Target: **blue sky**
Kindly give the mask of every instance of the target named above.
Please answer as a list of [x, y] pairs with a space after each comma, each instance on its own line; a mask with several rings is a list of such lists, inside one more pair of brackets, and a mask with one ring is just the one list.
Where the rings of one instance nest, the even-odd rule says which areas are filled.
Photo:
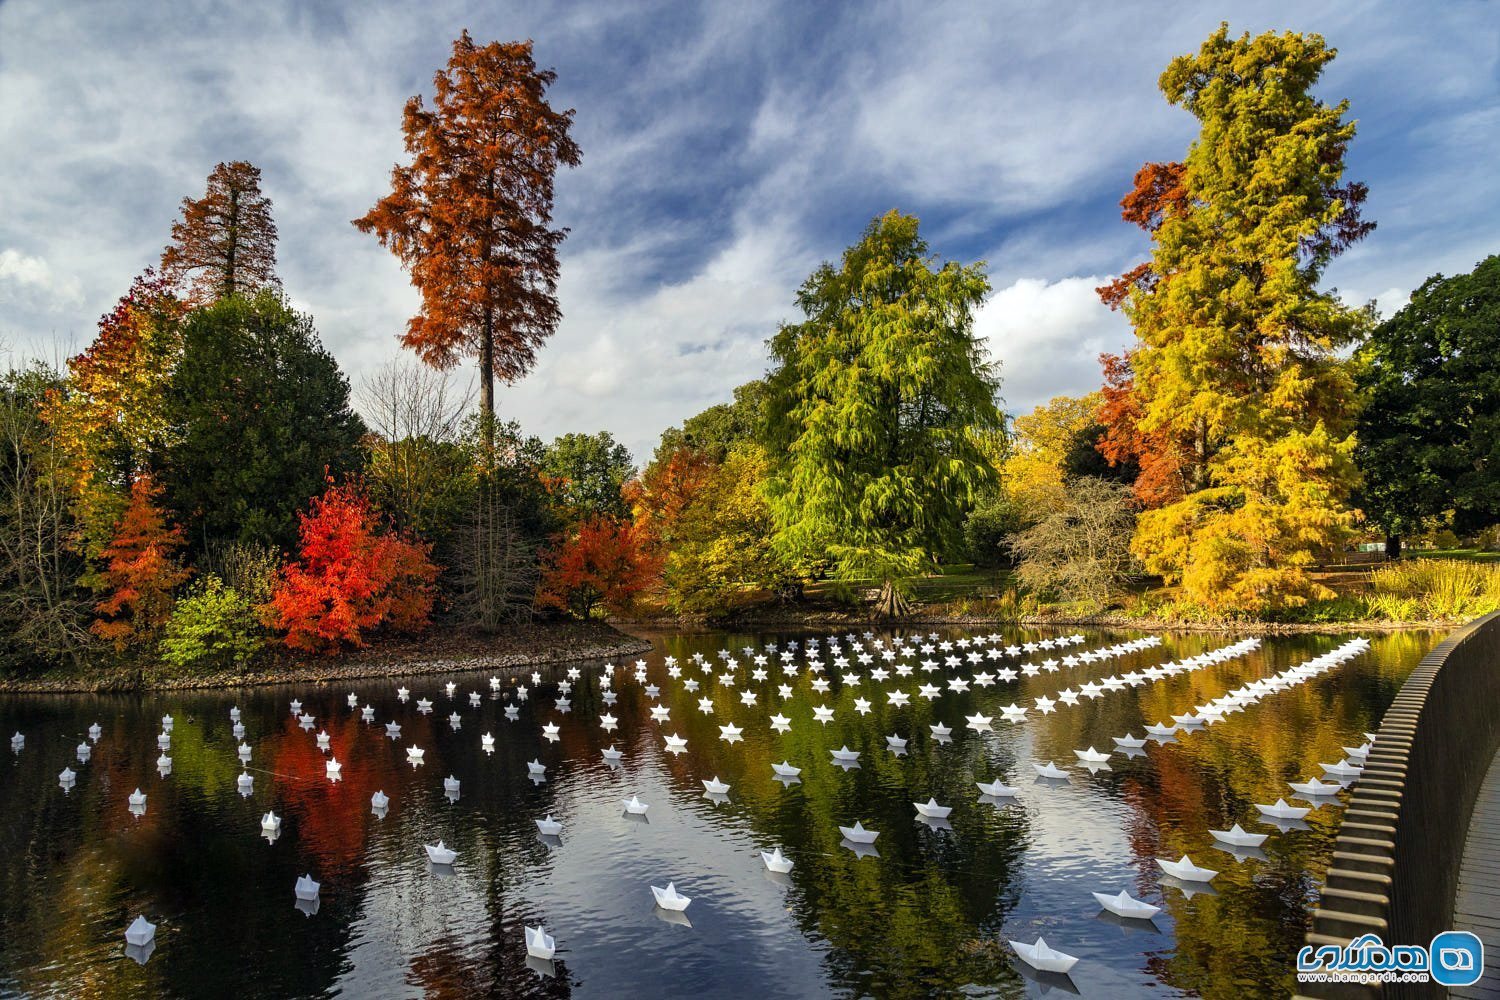
[[558, 179], [557, 221], [573, 231], [563, 249], [562, 326], [529, 378], [500, 392], [501, 410], [541, 436], [609, 428], [643, 460], [660, 432], [765, 370], [764, 339], [793, 314], [794, 290], [819, 261], [836, 257], [870, 218], [893, 207], [919, 215], [932, 248], [946, 258], [987, 261], [995, 291], [978, 316], [1013, 412], [1097, 385], [1096, 353], [1128, 341], [1125, 323], [1099, 305], [1091, 290], [1144, 253], [1143, 236], [1119, 220], [1116, 203], [1143, 160], [1180, 158], [1192, 136], [1191, 116], [1166, 104], [1155, 87], [1161, 68], [1227, 20], [1233, 30], [1319, 31], [1341, 52], [1320, 85], [1326, 99], [1348, 98], [1360, 125], [1348, 176], [1368, 182], [1375, 234], [1336, 263], [1328, 279], [1350, 301], [1376, 300], [1387, 314], [1430, 273], [1463, 271], [1500, 247], [1500, 19], [1494, 3], [930, 3], [380, 3], [127, 4], [0, 0], [0, 336], [15, 356], [65, 357], [88, 343], [97, 317], [160, 252], [182, 197], [199, 194], [216, 161], [246, 158], [259, 165], [280, 226], [280, 273], [295, 304], [313, 313], [322, 337], [354, 381], [390, 359], [416, 298], [392, 256], [347, 223], [381, 196], [401, 151], [400, 108], [410, 94], [426, 92], [462, 28], [480, 40], [534, 38], [538, 61], [557, 70], [554, 105], [574, 108], [584, 164]]

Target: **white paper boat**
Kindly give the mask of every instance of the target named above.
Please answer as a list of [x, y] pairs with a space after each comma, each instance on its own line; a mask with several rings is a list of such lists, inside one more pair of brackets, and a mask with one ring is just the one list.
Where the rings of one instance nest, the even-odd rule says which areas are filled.
[[906, 750], [908, 745], [908, 739], [895, 735], [885, 737], [887, 743], [888, 749], [898, 752]]
[[59, 773], [58, 779], [60, 783], [65, 785], [73, 783], [76, 779], [76, 774], [67, 766]]
[[1006, 785], [1001, 780], [997, 779], [991, 783], [975, 782], [981, 794], [994, 797], [1005, 797], [1017, 795], [1017, 789]]
[[439, 865], [452, 865], [457, 856], [457, 852], [446, 847], [441, 838], [437, 845], [423, 845], [429, 861]]
[[445, 793], [458, 793], [460, 790], [460, 780], [451, 775], [444, 779], [443, 784]]
[[993, 717], [976, 713], [976, 714], [966, 717], [967, 727], [977, 732], [987, 730], [991, 728]]
[[162, 716], [161, 722], [163, 729], [168, 732], [172, 730], [174, 723], [173, 717], [169, 714]]
[[676, 912], [685, 911], [691, 902], [691, 898], [681, 895], [675, 888], [675, 883], [669, 882], [668, 886], [664, 889], [654, 886], [650, 887], [657, 905], [665, 910]]
[[779, 764], [772, 764], [773, 770], [776, 776], [781, 777], [797, 777], [800, 773], [801, 768], [790, 765], [789, 762], [784, 761]]
[[156, 763], [159, 769], [170, 770], [172, 766], [173, 762], [172, 758], [163, 752], [158, 758]]
[[952, 731], [951, 727], [946, 726], [940, 723], [930, 724], [930, 730], [933, 736], [940, 738], [951, 736]]
[[417, 707], [419, 712], [426, 712], [431, 710], [432, 702], [428, 699], [419, 698], [417, 701]]
[[764, 865], [769, 871], [780, 874], [785, 874], [791, 871], [794, 864], [792, 860], [784, 856], [779, 846], [771, 852], [760, 852]]
[[276, 816], [273, 811], [269, 811], [262, 819], [261, 824], [261, 828], [263, 832], [278, 832], [281, 824], [281, 818]]
[[1179, 726], [1190, 727], [1201, 726], [1205, 721], [1200, 715], [1187, 714], [1185, 715], [1172, 715], [1173, 719], [1177, 722]]
[[386, 724], [386, 734], [390, 737], [399, 737], [401, 733], [401, 725], [394, 722], [390, 722]]
[[132, 807], [144, 807], [146, 803], [146, 795], [137, 788], [128, 797], [128, 804]]
[[371, 807], [378, 810], [388, 808], [389, 804], [389, 798], [382, 790], [378, 790], [371, 796]]
[[1330, 796], [1335, 794], [1342, 790], [1342, 786], [1336, 783], [1325, 783], [1316, 779], [1312, 779], [1306, 782], [1288, 782], [1289, 786], [1300, 795], [1311, 797]]
[[878, 831], [865, 830], [859, 820], [853, 827], [838, 827], [841, 834], [845, 839], [855, 844], [873, 844], [879, 835]]
[[236, 706], [229, 709], [229, 718], [232, 723], [236, 723], [241, 721], [241, 716], [240, 709]]
[[407, 756], [409, 760], [419, 762], [423, 760], [426, 752], [421, 748], [417, 747], [409, 747], [407, 750]]
[[242, 772], [237, 778], [237, 788], [243, 790], [253, 788], [253, 777], [246, 772]]
[[687, 741], [679, 735], [674, 734], [665, 737], [666, 746], [666, 750], [675, 755], [679, 755], [685, 751]]
[[1301, 820], [1310, 812], [1311, 808], [1294, 807], [1287, 804], [1284, 799], [1279, 798], [1274, 805], [1254, 804], [1262, 815], [1276, 819], [1293, 820]]
[[839, 750], [834, 750], [830, 751], [833, 761], [840, 763], [852, 763], [857, 762], [861, 754], [861, 751], [850, 751], [846, 744]]
[[528, 770], [528, 774], [534, 776], [540, 776], [545, 775], [546, 767], [537, 760], [533, 760], [527, 764]]
[[1116, 737], [1112, 738], [1116, 746], [1123, 749], [1139, 749], [1144, 747], [1146, 742], [1145, 738], [1134, 738], [1128, 734], [1123, 737]]
[[361, 711], [362, 722], [370, 722], [374, 721], [374, 715], [375, 715], [373, 706], [367, 705]]
[[341, 764], [337, 759], [331, 758], [325, 764], [326, 774], [331, 778], [339, 777], [341, 772]]
[[305, 874], [297, 879], [294, 888], [294, 892], [297, 899], [310, 901], [318, 897], [321, 884], [311, 879], [310, 874]]
[[11, 747], [13, 751], [19, 751], [24, 747], [25, 739], [24, 735], [18, 731], [11, 737]]
[[1358, 778], [1361, 774], [1363, 769], [1360, 765], [1354, 764], [1347, 760], [1343, 760], [1336, 764], [1319, 764], [1325, 774], [1343, 780], [1350, 780]]
[[1040, 935], [1035, 943], [1029, 944], [1015, 940], [1008, 941], [1022, 960], [1039, 971], [1066, 974], [1078, 961], [1077, 957], [1055, 950], [1048, 946]]
[[714, 779], [701, 781], [706, 791], [710, 794], [718, 795], [727, 794], [730, 789], [729, 785], [721, 781], [715, 775]]
[[1043, 765], [1032, 764], [1033, 768], [1040, 777], [1051, 779], [1068, 779], [1068, 773], [1050, 761]]
[[127, 944], [137, 948], [142, 948], [151, 943], [157, 926], [147, 921], [142, 915], [138, 917], [130, 924], [125, 933]]
[[1157, 859], [1157, 863], [1165, 873], [1183, 881], [1194, 882], [1209, 882], [1219, 873], [1217, 871], [1197, 866], [1193, 864], [1186, 854], [1178, 861], [1174, 862]]
[[927, 803], [913, 803], [918, 814], [924, 817], [936, 819], [946, 819], [952, 811], [952, 807], [940, 806], [935, 799], [930, 797]]
[[1107, 761], [1110, 755], [1105, 753], [1101, 753], [1090, 746], [1087, 750], [1079, 751], [1075, 751], [1075, 755], [1082, 761], [1086, 763], [1103, 763]]
[[528, 956], [543, 961], [550, 961], [555, 953], [555, 939], [550, 935], [546, 934], [543, 926], [532, 927], [524, 926], [524, 933]]
[[1228, 831], [1214, 830], [1209, 831], [1215, 840], [1233, 847], [1258, 847], [1266, 840], [1268, 835], [1248, 833], [1237, 823]]
[[615, 748], [614, 743], [610, 747], [601, 751], [604, 760], [612, 762], [617, 762], [622, 759], [623, 753]]
[[637, 795], [633, 795], [629, 800], [621, 800], [625, 810], [628, 814], [635, 815], [644, 815], [649, 808], [649, 804], [642, 802]]
[[1113, 896], [1096, 892], [1091, 893], [1101, 907], [1110, 912], [1127, 919], [1149, 919], [1160, 911], [1160, 907], [1149, 904], [1130, 896], [1127, 891], [1123, 890]]
[[88, 735], [91, 740], [96, 741], [99, 739], [102, 734], [102, 727], [96, 722], [89, 727], [88, 731]]
[[540, 834], [544, 836], [559, 836], [562, 831], [563, 824], [559, 821], [554, 820], [549, 812], [545, 818], [535, 821]]

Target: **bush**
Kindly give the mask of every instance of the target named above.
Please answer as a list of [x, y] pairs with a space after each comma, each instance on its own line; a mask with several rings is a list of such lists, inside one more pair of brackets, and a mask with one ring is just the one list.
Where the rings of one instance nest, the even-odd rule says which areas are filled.
[[1378, 568], [1371, 573], [1372, 593], [1367, 599], [1372, 614], [1397, 621], [1420, 620], [1469, 620], [1500, 609], [1500, 565], [1453, 559], [1413, 559]]
[[1026, 526], [1023, 513], [1014, 501], [1003, 495], [998, 494], [974, 507], [966, 517], [963, 527], [965, 546], [970, 560], [977, 566], [990, 569], [1008, 567], [1013, 564], [1011, 542]]
[[1062, 505], [1016, 537], [1011, 547], [1019, 560], [1017, 575], [1023, 586], [1040, 595], [1053, 596], [1069, 602], [1081, 602], [1102, 606], [1129, 580], [1134, 566], [1129, 545], [1135, 522], [1134, 506], [1128, 486], [1086, 477], [1071, 481]]
[[162, 660], [179, 669], [195, 669], [241, 665], [252, 659], [264, 644], [254, 604], [214, 575], [208, 575], [195, 584], [175, 605], [159, 647]]

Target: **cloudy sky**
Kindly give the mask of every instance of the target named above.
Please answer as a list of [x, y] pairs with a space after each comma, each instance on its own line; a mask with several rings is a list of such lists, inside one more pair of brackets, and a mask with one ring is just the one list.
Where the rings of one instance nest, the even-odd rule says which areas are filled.
[[502, 411], [539, 435], [608, 428], [644, 459], [662, 428], [727, 397], [734, 385], [764, 372], [764, 339], [793, 314], [793, 291], [819, 261], [836, 257], [872, 217], [894, 207], [918, 215], [933, 249], [946, 258], [988, 261], [994, 291], [978, 321], [1003, 369], [1005, 405], [1013, 412], [1097, 385], [1096, 354], [1123, 344], [1129, 332], [1091, 290], [1143, 254], [1143, 237], [1118, 219], [1116, 203], [1143, 160], [1181, 158], [1193, 120], [1161, 99], [1155, 80], [1169, 58], [1192, 50], [1224, 19], [1236, 30], [1318, 31], [1341, 51], [1320, 85], [1326, 99], [1350, 98], [1359, 126], [1349, 176], [1368, 182], [1376, 234], [1336, 263], [1328, 278], [1351, 301], [1377, 300], [1388, 313], [1429, 273], [1464, 271], [1500, 247], [1500, 13], [1494, 2], [1396, 3], [879, 3], [456, 2], [323, 4], [292, 0], [137, 4], [0, 0], [0, 337], [16, 356], [64, 357], [88, 343], [95, 319], [160, 252], [182, 197], [201, 195], [206, 174], [218, 160], [247, 159], [261, 167], [280, 230], [280, 273], [353, 380], [399, 353], [396, 337], [417, 300], [393, 257], [348, 224], [384, 192], [401, 148], [399, 113], [407, 96], [426, 92], [462, 28], [480, 40], [534, 38], [538, 62], [558, 70], [553, 105], [574, 108], [584, 163], [558, 179], [557, 221], [573, 232], [563, 248], [562, 325], [529, 378], [501, 392]]

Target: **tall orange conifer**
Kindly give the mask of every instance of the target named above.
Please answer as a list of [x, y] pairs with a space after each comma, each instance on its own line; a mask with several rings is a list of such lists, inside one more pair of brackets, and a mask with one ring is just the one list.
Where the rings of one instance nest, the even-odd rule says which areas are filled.
[[163, 274], [186, 289], [191, 297], [200, 304], [235, 294], [249, 294], [267, 287], [279, 287], [280, 282], [275, 273], [277, 230], [271, 214], [271, 201], [260, 191], [260, 170], [244, 160], [218, 164], [208, 177], [206, 194], [200, 199], [184, 198], [181, 217], [171, 228], [172, 243], [164, 250], [161, 263]]
[[476, 45], [466, 31], [454, 42], [451, 60], [436, 74], [433, 107], [414, 95], [404, 107], [403, 130], [411, 163], [393, 168], [391, 191], [353, 225], [374, 235], [399, 258], [421, 296], [421, 311], [409, 320], [402, 342], [432, 366], [446, 368], [471, 355], [479, 362], [481, 411], [492, 428], [495, 376], [511, 382], [531, 369], [537, 348], [553, 333], [561, 316], [555, 293], [559, 272], [557, 250], [567, 231], [550, 227], [557, 164], [578, 165], [582, 151], [569, 135], [574, 111], [554, 111], [544, 96], [557, 74], [536, 68], [530, 41]]

